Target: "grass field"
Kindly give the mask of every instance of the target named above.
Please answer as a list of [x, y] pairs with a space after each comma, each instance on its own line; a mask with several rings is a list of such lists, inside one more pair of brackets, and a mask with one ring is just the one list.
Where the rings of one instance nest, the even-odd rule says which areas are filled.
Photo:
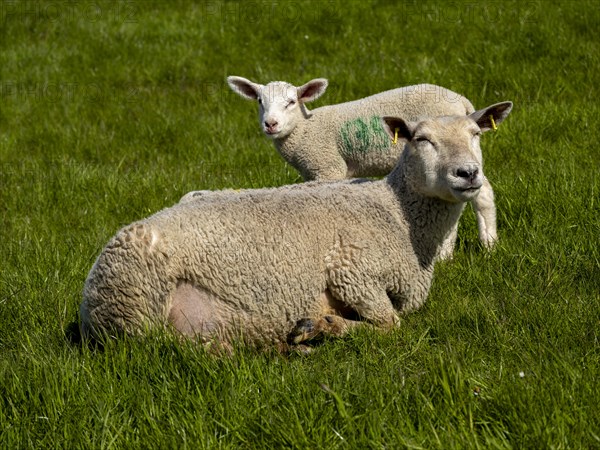
[[[370, 1], [219, 2], [163, 1], [0, 1], [0, 448], [516, 448], [600, 448], [600, 87], [600, 9], [596, 1], [416, 2]], [[496, 191], [500, 244], [488, 258], [479, 246], [474, 213], [469, 209], [462, 220], [455, 259], [438, 265], [427, 306], [405, 318], [400, 328], [386, 335], [362, 329], [341, 340], [325, 342], [311, 357], [287, 356], [240, 349], [230, 358], [218, 359], [164, 334], [109, 343], [102, 352], [75, 343], [71, 337], [86, 275], [103, 246], [119, 227], [171, 205], [189, 190], [273, 186], [301, 182], [297, 173], [283, 162], [257, 126], [256, 107], [227, 90], [225, 76], [238, 75], [264, 82], [280, 79], [300, 84], [318, 76], [330, 79], [328, 91], [314, 106], [350, 100], [399, 86], [429, 81], [465, 94], [477, 107], [512, 99], [516, 108], [496, 133], [487, 133], [482, 140], [487, 175]]]

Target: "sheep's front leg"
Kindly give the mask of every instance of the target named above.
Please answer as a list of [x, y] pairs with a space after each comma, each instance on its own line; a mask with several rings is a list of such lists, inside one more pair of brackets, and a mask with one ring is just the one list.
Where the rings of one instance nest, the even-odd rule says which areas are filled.
[[[352, 232], [348, 231], [344, 235], [340, 234], [337, 241], [325, 259], [327, 271], [327, 289], [333, 297], [345, 308], [352, 310], [363, 321], [380, 328], [391, 328], [399, 322], [399, 318], [387, 293], [385, 287], [378, 282], [379, 276], [378, 270], [372, 271], [373, 262], [382, 257], [378, 252], [369, 252], [369, 246], [363, 242], [355, 240]], [[340, 306], [335, 309], [340, 311]]]
[[[389, 329], [395, 327], [400, 321], [398, 314], [394, 308], [391, 300], [385, 291], [379, 287], [362, 284], [354, 285], [329, 286], [330, 291], [334, 297], [347, 307], [355, 311], [361, 321], [345, 321], [346, 329], [362, 324], [369, 324], [382, 329]], [[348, 328], [348, 322], [355, 322], [356, 325], [351, 325]]]
[[364, 324], [364, 322], [349, 320], [339, 316], [333, 315], [324, 315], [326, 316], [315, 318], [304, 318], [299, 320], [294, 328], [288, 336], [288, 343], [296, 345], [301, 343], [318, 339], [328, 336], [333, 337], [340, 337], [347, 333], [350, 329]]
[[373, 325], [378, 328], [383, 329], [391, 329], [398, 325], [400, 321], [398, 314], [394, 308], [390, 299], [385, 291], [367, 295], [366, 293], [355, 298], [339, 299], [357, 312], [362, 321], [357, 323], [365, 323]]
[[485, 248], [490, 249], [492, 248], [497, 240], [496, 213], [493, 190], [487, 178], [484, 178], [483, 184], [477, 197], [472, 200], [472, 205], [475, 211], [477, 218], [480, 241]]
[[288, 344], [294, 345], [327, 337], [341, 337], [352, 329], [361, 326], [366, 326], [382, 328], [391, 328], [399, 322], [398, 316], [387, 293], [377, 288], [370, 289], [363, 285], [359, 286], [340, 286], [330, 285], [324, 294], [324, 313], [320, 316], [303, 318], [298, 321], [288, 336]]

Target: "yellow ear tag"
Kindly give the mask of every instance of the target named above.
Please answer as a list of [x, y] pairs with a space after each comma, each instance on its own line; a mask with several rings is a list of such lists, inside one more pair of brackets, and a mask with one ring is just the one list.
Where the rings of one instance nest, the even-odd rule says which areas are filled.
[[395, 131], [393, 143], [394, 145], [397, 144], [398, 138], [398, 130], [400, 129], [396, 128]]
[[497, 131], [497, 126], [492, 115], [489, 116], [491, 121], [493, 131]]

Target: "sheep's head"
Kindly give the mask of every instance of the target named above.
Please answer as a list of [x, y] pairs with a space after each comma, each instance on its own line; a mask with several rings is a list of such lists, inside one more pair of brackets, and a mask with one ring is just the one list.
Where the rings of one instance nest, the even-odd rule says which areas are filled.
[[502, 102], [477, 111], [467, 116], [450, 116], [431, 118], [416, 122], [408, 122], [400, 118], [383, 117], [384, 128], [393, 140], [406, 139], [407, 143], [399, 163], [410, 186], [424, 196], [435, 197], [454, 203], [470, 201], [478, 194], [484, 179], [480, 143], [480, 137], [483, 132], [493, 129], [507, 117], [512, 108], [512, 102]]
[[325, 91], [328, 83], [326, 79], [314, 79], [299, 87], [286, 82], [276, 81], [263, 85], [255, 83], [242, 77], [231, 76], [226, 79], [231, 89], [244, 98], [259, 101], [259, 122], [264, 133], [272, 139], [280, 139], [289, 135], [297, 125], [298, 121], [303, 120], [306, 111], [303, 104], [319, 98]]

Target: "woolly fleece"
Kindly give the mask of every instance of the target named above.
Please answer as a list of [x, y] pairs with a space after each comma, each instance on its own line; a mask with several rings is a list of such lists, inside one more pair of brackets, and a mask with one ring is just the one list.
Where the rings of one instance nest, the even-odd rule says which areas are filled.
[[[483, 171], [475, 155], [477, 144], [473, 137], [482, 114], [473, 117], [451, 117], [400, 126], [403, 137], [425, 132], [441, 144], [435, 151], [418, 139], [406, 146], [399, 164], [389, 176], [381, 180], [357, 180], [331, 183], [313, 182], [291, 187], [224, 193], [213, 198], [183, 202], [124, 228], [111, 239], [94, 264], [86, 281], [80, 311], [82, 334], [86, 336], [99, 336], [106, 332], [138, 334], [150, 327], [172, 325], [183, 334], [207, 342], [215, 339], [226, 344], [238, 340], [258, 346], [285, 343], [291, 330], [300, 319], [353, 311], [365, 322], [387, 328], [398, 323], [399, 314], [420, 307], [426, 299], [432, 279], [434, 262], [449, 231], [455, 227], [466, 201], [471, 200], [481, 186]], [[495, 105], [486, 110], [502, 119]], [[331, 298], [344, 307], [335, 309]]]

